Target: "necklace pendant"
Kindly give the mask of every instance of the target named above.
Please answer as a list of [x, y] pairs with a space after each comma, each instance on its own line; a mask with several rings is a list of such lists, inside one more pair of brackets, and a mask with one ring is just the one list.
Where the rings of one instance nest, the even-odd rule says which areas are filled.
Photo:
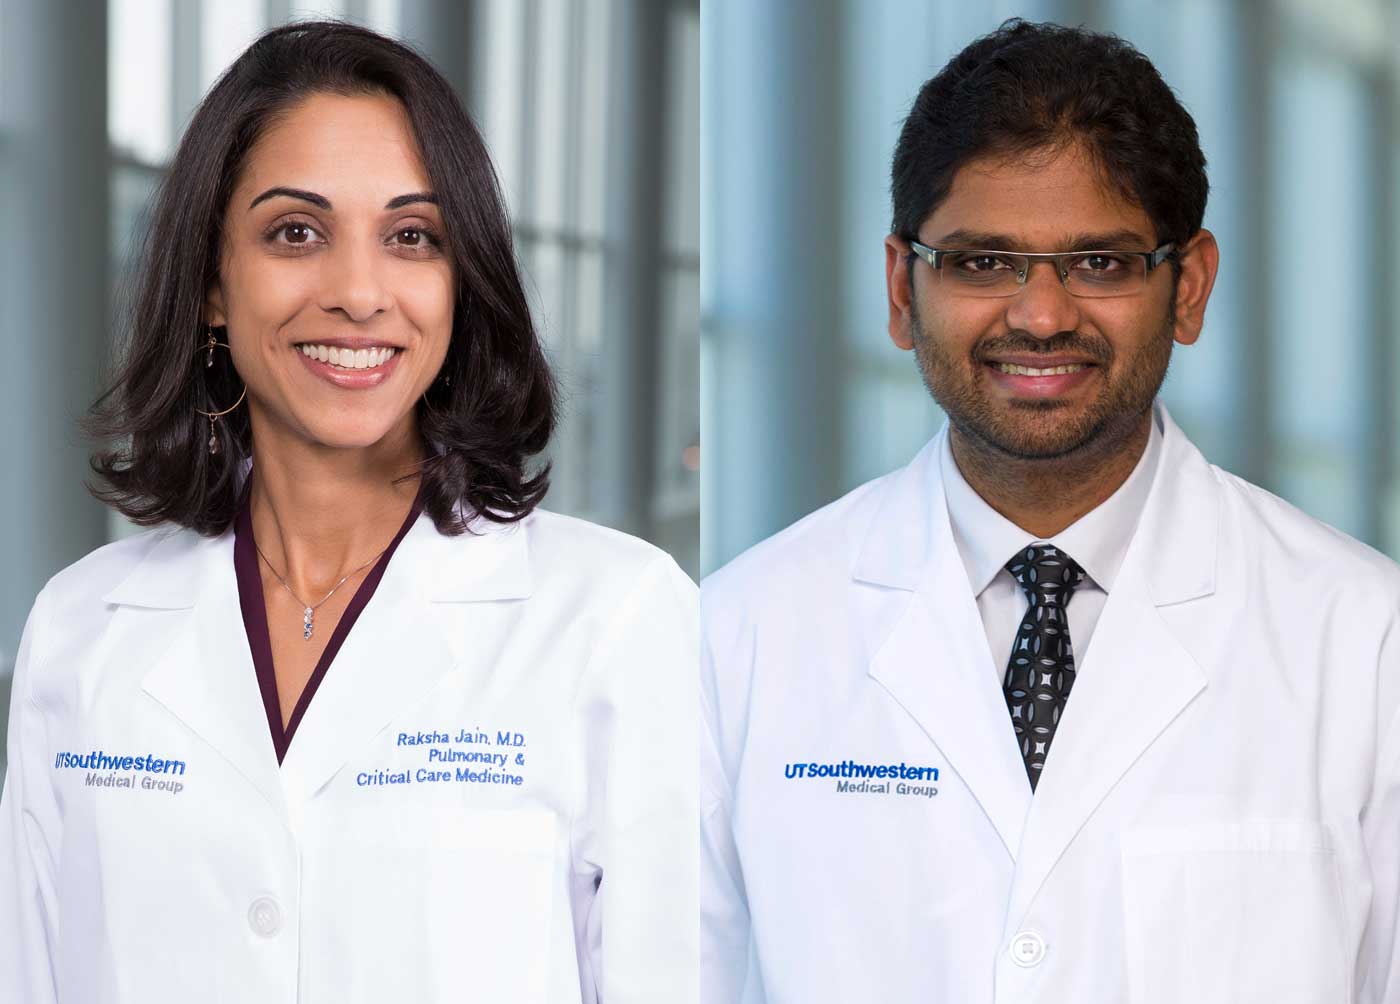
[[313, 608], [307, 607], [304, 611], [304, 622], [303, 626], [304, 632], [303, 636], [305, 640], [309, 640], [312, 636], [314, 625], [314, 613]]

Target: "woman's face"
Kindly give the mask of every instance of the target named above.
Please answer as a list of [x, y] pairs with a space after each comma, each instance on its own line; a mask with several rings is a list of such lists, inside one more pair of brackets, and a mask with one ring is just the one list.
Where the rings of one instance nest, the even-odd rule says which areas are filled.
[[363, 448], [385, 441], [415, 445], [415, 405], [440, 370], [448, 348], [453, 318], [454, 268], [441, 243], [443, 224], [403, 106], [393, 97], [316, 94], [302, 101], [267, 129], [249, 153], [240, 179], [227, 207], [219, 278], [207, 297], [207, 322], [225, 327], [236, 370], [246, 384], [255, 439], [291, 437], [332, 448]]

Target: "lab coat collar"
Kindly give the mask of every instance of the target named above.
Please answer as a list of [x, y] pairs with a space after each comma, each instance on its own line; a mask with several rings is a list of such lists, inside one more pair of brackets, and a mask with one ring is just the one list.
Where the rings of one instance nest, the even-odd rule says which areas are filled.
[[866, 594], [861, 605], [867, 612], [868, 673], [924, 732], [948, 766], [958, 774], [999, 835], [1009, 859], [1015, 860], [1031, 795], [987, 645], [974, 598], [952, 534], [937, 460], [946, 428], [918, 454], [911, 464], [889, 477], [874, 500], [874, 514], [853, 570], [856, 591]]
[[[1150, 541], [1152, 557], [1145, 571], [1155, 603], [1167, 605], [1206, 595], [1214, 590], [1218, 489], [1207, 462], [1172, 419], [1163, 403], [1154, 404], [1154, 420], [1162, 432], [1156, 469], [1135, 468], [1134, 476], [1150, 472], [1143, 512], [1128, 548], [1141, 538]], [[891, 475], [884, 488], [852, 571], [855, 581], [897, 589], [914, 590], [930, 580], [942, 548], [956, 547], [952, 534], [940, 462], [948, 434], [946, 421], [939, 434], [920, 451], [909, 465]]]
[[1008, 933], [1022, 925], [1045, 881], [1078, 832], [1133, 766], [1210, 684], [1210, 674], [1192, 654], [1194, 613], [1187, 604], [1210, 602], [1215, 590], [1221, 491], [1215, 471], [1162, 410], [1163, 454], [1144, 513], [1084, 655], [1026, 820], [1006, 918]]
[[1162, 616], [1161, 608], [1207, 596], [1214, 591], [1219, 490], [1211, 468], [1159, 404], [1156, 409], [1163, 433], [1162, 452], [1141, 517], [1088, 650], [1034, 801], [965, 568], [954, 542], [937, 459], [947, 427], [906, 468], [891, 477], [873, 499], [875, 510], [852, 573], [869, 615], [869, 673], [920, 726], [985, 811], [1018, 869], [1008, 924], [1022, 916], [1063, 849], [1120, 777], [1206, 684], [1206, 676]]
[[143, 678], [143, 689], [228, 761], [262, 793], [275, 812], [295, 830], [301, 806], [394, 719], [425, 700], [440, 681], [466, 658], [464, 632], [449, 624], [454, 604], [519, 600], [531, 593], [527, 522], [505, 525], [476, 521], [473, 536], [442, 536], [425, 512], [403, 538], [382, 579], [317, 692], [280, 769], [268, 729], [239, 606], [232, 551], [233, 530], [209, 539], [184, 529], [159, 535], [137, 568], [104, 598], [114, 604], [178, 611], [152, 643], [152, 665]]
[[[440, 534], [425, 512], [404, 537], [376, 589], [320, 685], [283, 760], [282, 771], [293, 813], [366, 749], [385, 727], [427, 703], [433, 691], [466, 659], [471, 619], [491, 617], [493, 604], [526, 598], [531, 591], [527, 527], [521, 524], [488, 524], [478, 520], [472, 536], [451, 537]], [[472, 605], [465, 613], [453, 611], [458, 602]]]
[[136, 570], [104, 598], [109, 603], [168, 611], [168, 615], [149, 623], [149, 664], [142, 679], [143, 690], [218, 754], [260, 792], [278, 819], [285, 820], [286, 803], [240, 610], [233, 561], [233, 534], [232, 530], [212, 539], [184, 529], [159, 535]]
[[[500, 524], [479, 517], [472, 520], [465, 540], [441, 535], [425, 512], [401, 543], [426, 570], [421, 586], [421, 596], [430, 601], [482, 601], [525, 598], [531, 593], [531, 580], [526, 535], [520, 523]], [[204, 538], [190, 530], [167, 528], [157, 533], [144, 558], [133, 571], [103, 598], [106, 603], [156, 609], [188, 609], [193, 607], [219, 565], [226, 562], [231, 570], [232, 528], [218, 538]]]
[[941, 436], [938, 460], [954, 539], [965, 564], [974, 595], [979, 596], [1003, 570], [1007, 560], [1034, 542], [1044, 540], [1072, 557], [1101, 590], [1110, 593], [1148, 494], [1161, 452], [1159, 417], [1154, 411], [1145, 448], [1129, 475], [1107, 499], [1051, 538], [1039, 538], [1007, 519], [978, 494], [966, 480], [952, 455], [950, 434]]

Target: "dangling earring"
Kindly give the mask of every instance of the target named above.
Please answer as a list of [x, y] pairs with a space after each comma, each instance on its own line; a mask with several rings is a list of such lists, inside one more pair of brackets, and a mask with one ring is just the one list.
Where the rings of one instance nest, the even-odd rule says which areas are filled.
[[[208, 442], [208, 451], [211, 456], [220, 454], [221, 447], [217, 432], [217, 423], [220, 418], [236, 409], [243, 401], [246, 396], [246, 383], [238, 399], [232, 406], [220, 411], [205, 411], [198, 408], [194, 409], [197, 413], [208, 418], [210, 425], [210, 436]], [[212, 326], [207, 326], [207, 341], [201, 348], [208, 350], [204, 365], [205, 369], [212, 368], [214, 361], [214, 351], [216, 347], [230, 348], [226, 343], [221, 343], [216, 340], [212, 332]]]

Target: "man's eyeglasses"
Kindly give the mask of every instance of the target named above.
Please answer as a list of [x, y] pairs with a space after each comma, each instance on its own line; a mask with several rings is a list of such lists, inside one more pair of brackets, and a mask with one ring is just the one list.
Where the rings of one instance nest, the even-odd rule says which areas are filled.
[[936, 269], [942, 289], [959, 296], [994, 298], [1014, 296], [1027, 281], [1031, 264], [1040, 261], [1051, 262], [1066, 290], [1073, 295], [1088, 298], [1120, 297], [1137, 294], [1145, 288], [1149, 273], [1172, 254], [1175, 245], [1168, 241], [1150, 252], [1095, 250], [1054, 253], [1019, 253], [985, 250], [937, 249], [911, 240], [912, 252]]

